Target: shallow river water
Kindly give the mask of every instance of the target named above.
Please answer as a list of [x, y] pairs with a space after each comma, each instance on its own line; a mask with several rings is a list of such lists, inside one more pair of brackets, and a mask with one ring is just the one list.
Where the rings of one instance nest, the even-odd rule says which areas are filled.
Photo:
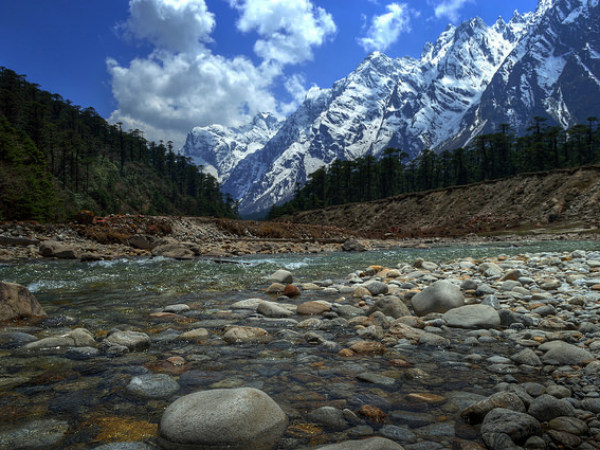
[[[291, 270], [296, 284], [330, 279], [333, 283], [343, 282], [348, 273], [376, 264], [392, 268], [420, 257], [438, 263], [461, 258], [519, 254], [549, 251], [600, 250], [599, 242], [553, 242], [448, 247], [305, 255], [249, 256], [222, 260], [204, 259], [177, 261], [162, 258], [95, 262], [34, 261], [0, 265], [0, 281], [21, 283], [34, 293], [50, 318], [41, 325], [0, 329], [0, 379], [15, 381], [0, 386], [0, 431], [13, 428], [34, 419], [59, 419], [69, 423], [67, 435], [56, 449], [91, 449], [114, 441], [143, 441], [151, 446], [156, 443], [157, 427], [164, 408], [178, 396], [205, 389], [247, 386], [259, 388], [269, 394], [290, 417], [290, 425], [278, 448], [291, 449], [380, 433], [407, 445], [423, 444], [423, 448], [448, 448], [457, 435], [465, 441], [480, 442], [478, 435], [468, 427], [457, 427], [455, 417], [471, 394], [490, 395], [501, 378], [464, 359], [470, 348], [458, 344], [448, 349], [414, 346], [396, 349], [384, 356], [343, 358], [335, 351], [312, 344], [302, 337], [308, 330], [298, 330], [293, 322], [285, 319], [267, 319], [250, 311], [230, 310], [231, 303], [252, 298], [275, 300], [265, 293], [265, 278], [279, 268]], [[151, 335], [150, 349], [111, 358], [103, 354], [87, 357], [57, 351], [24, 353], [17, 330], [40, 338], [64, 333], [75, 326], [90, 329], [98, 343], [114, 327], [135, 329]], [[327, 430], [309, 420], [308, 413], [324, 405], [358, 412], [363, 405], [373, 406], [386, 413], [385, 421], [367, 418], [338, 431]], [[167, 373], [179, 383], [179, 391], [168, 398], [137, 397], [126, 388], [133, 377], [147, 373]], [[222, 328], [231, 323], [265, 328], [272, 338], [260, 343], [233, 345], [225, 343], [220, 336]], [[170, 305], [185, 303], [192, 308], [184, 320], [166, 321], [149, 319], [149, 314]], [[352, 328], [334, 327], [319, 332], [329, 341], [345, 343], [357, 336]], [[288, 302], [296, 304], [311, 300], [335, 301], [341, 294], [325, 294], [319, 291], [304, 291], [300, 297]], [[181, 332], [200, 327], [210, 330], [208, 338], [195, 342], [178, 339]], [[510, 354], [509, 344], [500, 341], [478, 350], [488, 356]], [[167, 357], [184, 357], [184, 366], [165, 364]], [[428, 394], [428, 401], [418, 402], [406, 396], [412, 393]], [[398, 366], [399, 359], [407, 362], [406, 366]], [[292, 332], [301, 332], [299, 339]]]

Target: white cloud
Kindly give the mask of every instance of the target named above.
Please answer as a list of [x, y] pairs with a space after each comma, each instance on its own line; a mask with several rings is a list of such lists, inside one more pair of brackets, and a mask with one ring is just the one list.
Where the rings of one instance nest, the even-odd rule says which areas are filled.
[[184, 51], [197, 46], [199, 41], [206, 42], [210, 41], [210, 35], [215, 26], [215, 17], [208, 10], [204, 0], [130, 0], [130, 17], [123, 26], [125, 32], [138, 39], [146, 39], [159, 48], [177, 52]]
[[[320, 8], [316, 8], [307, 0], [230, 0], [230, 5], [241, 11], [237, 27], [243, 31], [255, 30], [260, 37], [255, 44], [255, 51], [262, 61], [259, 65], [244, 56], [228, 58], [215, 54], [205, 44], [211, 41], [211, 34], [216, 24], [215, 15], [209, 11], [204, 0], [130, 0], [130, 18], [120, 28], [128, 36], [149, 41], [156, 48], [146, 57], [135, 58], [125, 66], [110, 58], [106, 62], [112, 81], [112, 92], [119, 105], [109, 118], [113, 122], [122, 121], [124, 129], [142, 129], [149, 140], [173, 140], [177, 147], [183, 144], [186, 135], [194, 126], [204, 126], [216, 123], [231, 126], [249, 121], [255, 114], [265, 111], [282, 114], [290, 113], [301, 102], [306, 91], [303, 77], [293, 74], [283, 81], [284, 66], [299, 63], [311, 58], [313, 49], [323, 44], [335, 31], [335, 25], [330, 15]], [[279, 102], [274, 93], [276, 86], [281, 81], [293, 100], [289, 103]]]
[[264, 111], [276, 111], [277, 104], [270, 90], [271, 78], [244, 57], [229, 59], [208, 53], [197, 55], [183, 53], [177, 54], [157, 51], [146, 59], [134, 59], [127, 68], [120, 66], [113, 60], [108, 60], [108, 66], [112, 79], [113, 94], [119, 102], [119, 109], [113, 112], [110, 119], [114, 122], [121, 121], [129, 128], [149, 129], [146, 136], [154, 140], [168, 138], [180, 144], [192, 127], [217, 123], [233, 125], [250, 119], [251, 115]]
[[406, 32], [410, 32], [410, 24], [412, 12], [406, 4], [392, 3], [386, 6], [388, 13], [373, 17], [371, 24], [367, 32], [365, 37], [358, 39], [359, 44], [363, 47], [365, 51], [384, 51], [391, 45], [397, 41], [401, 33]]
[[336, 26], [331, 16], [322, 8], [313, 6], [309, 0], [230, 0], [230, 4], [241, 11], [241, 16], [237, 24], [239, 29], [244, 32], [255, 30], [261, 38], [255, 43], [254, 52], [265, 61], [273, 61], [283, 64], [295, 64], [312, 59], [312, 48], [323, 44], [325, 40], [336, 32]]
[[444, 0], [434, 6], [434, 13], [436, 18], [440, 19], [445, 17], [454, 23], [459, 21], [459, 10], [463, 8], [466, 3], [473, 3], [475, 0]]

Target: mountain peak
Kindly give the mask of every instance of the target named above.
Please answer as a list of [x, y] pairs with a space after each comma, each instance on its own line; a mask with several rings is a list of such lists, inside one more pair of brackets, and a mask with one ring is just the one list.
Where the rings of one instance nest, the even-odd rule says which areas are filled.
[[[370, 155], [378, 157], [384, 149], [390, 147], [402, 149], [414, 157], [425, 147], [437, 151], [465, 146], [481, 133], [494, 132], [500, 123], [510, 123], [516, 132], [521, 132], [535, 115], [549, 115], [564, 126], [598, 113], [592, 110], [600, 97], [600, 70], [597, 63], [600, 50], [600, 26], [598, 0], [540, 0], [536, 11], [521, 15], [516, 10], [508, 23], [501, 18], [491, 25], [476, 17], [457, 26], [449, 25], [433, 43], [425, 43], [420, 59], [390, 57], [381, 52], [370, 53], [354, 71], [328, 89], [311, 88], [299, 108], [281, 124], [274, 117], [262, 112], [251, 124], [239, 128], [213, 127], [195, 129], [188, 138], [186, 153], [218, 168], [223, 191], [240, 200], [241, 214], [254, 213], [289, 199], [298, 183], [302, 184], [311, 173], [337, 159], [351, 160]], [[264, 125], [272, 120], [273, 127]]]

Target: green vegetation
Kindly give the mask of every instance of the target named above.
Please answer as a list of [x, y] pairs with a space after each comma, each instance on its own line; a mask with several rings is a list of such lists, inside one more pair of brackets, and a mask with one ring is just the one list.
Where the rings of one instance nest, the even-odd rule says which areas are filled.
[[497, 133], [479, 136], [467, 147], [437, 154], [430, 150], [424, 150], [413, 160], [407, 163], [408, 155], [400, 150], [391, 148], [386, 149], [379, 160], [372, 156], [366, 156], [354, 161], [335, 161], [328, 167], [323, 167], [311, 174], [304, 187], [299, 186], [293, 199], [282, 205], [273, 207], [269, 214], [269, 220], [299, 211], [315, 209], [346, 203], [369, 201], [401, 194], [466, 184], [502, 178], [526, 172], [533, 172], [591, 164], [600, 162], [600, 129], [597, 125], [598, 119], [590, 116], [587, 124], [574, 126], [567, 130], [557, 126], [547, 126], [544, 118], [536, 117], [526, 136], [515, 137], [507, 125], [502, 125]]
[[26, 81], [25, 77], [0, 66], [0, 220], [22, 220], [59, 221], [71, 218], [74, 213], [82, 209], [93, 210], [98, 216], [116, 213], [186, 215], [208, 215], [234, 217], [235, 204], [230, 197], [224, 199], [215, 178], [203, 172], [188, 159], [173, 152], [172, 142], [162, 143], [148, 142], [139, 130], [123, 131], [120, 123], [111, 126], [92, 108], [83, 109], [58, 95], [41, 90], [38, 85]]

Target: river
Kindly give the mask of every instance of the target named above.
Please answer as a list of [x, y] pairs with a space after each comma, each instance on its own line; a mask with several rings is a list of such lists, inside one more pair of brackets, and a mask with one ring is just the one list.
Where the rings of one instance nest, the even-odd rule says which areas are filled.
[[[341, 358], [337, 352], [308, 342], [291, 321], [260, 318], [252, 311], [230, 311], [234, 302], [259, 297], [267, 300], [265, 278], [279, 268], [293, 272], [295, 284], [322, 281], [325, 285], [342, 283], [348, 274], [375, 264], [392, 268], [419, 258], [438, 263], [462, 258], [580, 250], [600, 250], [599, 242], [554, 241], [524, 243], [386, 250], [357, 253], [325, 253], [306, 255], [249, 256], [214, 260], [176, 261], [162, 258], [92, 262], [38, 261], [0, 264], [0, 280], [24, 285], [35, 294], [50, 318], [43, 325], [0, 328], [0, 380], [15, 382], [0, 384], [0, 429], [11, 429], [32, 419], [58, 418], [68, 423], [68, 431], [58, 447], [71, 450], [86, 449], [116, 441], [144, 441], [153, 446], [162, 411], [175, 397], [202, 389], [245, 386], [258, 387], [273, 397], [291, 417], [291, 425], [278, 448], [293, 449], [340, 439], [338, 435], [308, 421], [306, 414], [323, 405], [358, 411], [363, 404], [372, 405], [387, 413], [387, 433], [413, 433], [415, 442], [427, 441], [444, 447], [450, 440], [443, 424], [455, 416], [468, 395], [489, 395], [499, 379], [478, 366], [466, 363], [459, 354], [469, 353], [466, 345], [451, 349], [413, 347], [401, 348], [384, 357]], [[99, 343], [113, 327], [137, 329], [149, 334], [152, 342], [148, 350], [111, 358], [102, 354], [85, 357], [60, 351], [26, 352], [21, 347], [28, 338], [14, 334], [20, 331], [42, 339], [78, 326], [91, 331]], [[169, 373], [179, 384], [178, 393], [168, 398], [145, 398], [134, 395], [126, 389], [132, 377], [151, 372]], [[226, 325], [237, 323], [265, 328], [273, 338], [258, 344], [228, 345], [220, 337], [220, 330]], [[169, 305], [182, 303], [192, 306], [185, 320], [152, 320], [148, 315]], [[406, 403], [405, 394], [413, 392], [444, 396], [445, 402], [421, 404]], [[377, 432], [383, 424], [363, 423], [342, 432], [348, 437], [359, 437]], [[353, 330], [337, 326], [321, 332], [329, 342], [346, 342]], [[209, 337], [196, 343], [177, 338], [183, 331], [200, 327], [208, 329]], [[311, 300], [335, 301], [340, 295], [306, 291], [293, 304]], [[505, 342], [495, 342], [484, 350], [491, 355], [510, 353]], [[363, 382], [360, 373], [381, 374], [387, 382]], [[164, 362], [169, 357], [183, 357], [186, 365], [174, 368]], [[390, 361], [403, 360], [408, 366], [399, 370]], [[477, 441], [478, 437], [467, 432], [461, 438]], [[415, 424], [422, 433], [414, 434]]]

